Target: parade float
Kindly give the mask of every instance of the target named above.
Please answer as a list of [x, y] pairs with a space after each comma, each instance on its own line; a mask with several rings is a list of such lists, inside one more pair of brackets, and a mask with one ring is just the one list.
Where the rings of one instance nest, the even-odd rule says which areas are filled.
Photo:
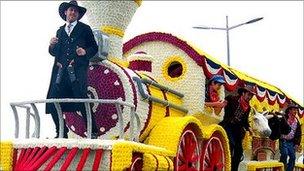
[[[227, 83], [219, 92], [222, 100], [227, 94], [236, 94], [238, 88], [248, 84], [255, 86], [257, 95], [251, 100], [251, 106], [259, 112], [266, 111], [283, 111], [289, 103], [299, 104], [291, 97], [277, 87], [249, 76], [242, 72], [227, 66], [194, 46], [190, 43], [169, 33], [152, 32], [136, 36], [123, 44], [122, 40], [126, 29], [137, 9], [142, 4], [140, 0], [132, 1], [84, 1], [80, 3], [88, 9], [87, 14], [90, 25], [94, 28], [98, 28], [94, 33], [99, 46], [99, 51], [92, 61], [88, 70], [88, 99], [53, 99], [11, 103], [16, 124], [15, 140], [1, 142], [1, 152], [0, 165], [2, 170], [207, 170], [230, 170], [231, 163], [228, 138], [223, 128], [217, 124], [223, 119], [224, 111], [217, 114], [210, 108], [205, 107], [205, 85], [212, 76], [216, 74], [222, 75]], [[258, 135], [262, 128], [255, 128], [253, 121], [256, 115], [252, 112], [250, 119], [257, 134], [253, 137], [246, 135], [243, 145], [245, 154], [244, 159], [240, 166], [240, 170], [259, 170], [263, 169], [278, 170], [283, 170], [283, 164], [278, 161], [278, 142]], [[40, 139], [40, 125], [44, 123], [40, 119], [40, 112], [35, 106], [39, 103], [54, 103], [58, 111], [61, 128], [59, 138], [55, 139]], [[90, 139], [92, 128], [90, 118], [86, 127], [80, 112], [61, 112], [60, 102], [81, 102], [85, 103], [88, 118], [94, 116], [99, 132], [97, 139]], [[27, 117], [25, 123], [19, 120], [18, 108], [25, 109]], [[25, 138], [19, 137], [19, 122], [26, 125]], [[68, 139], [62, 138], [64, 120], [69, 130]], [[303, 105], [299, 107], [299, 120], [303, 123]], [[31, 135], [30, 120], [34, 120], [34, 131]], [[297, 169], [303, 168], [302, 164], [297, 164]]]

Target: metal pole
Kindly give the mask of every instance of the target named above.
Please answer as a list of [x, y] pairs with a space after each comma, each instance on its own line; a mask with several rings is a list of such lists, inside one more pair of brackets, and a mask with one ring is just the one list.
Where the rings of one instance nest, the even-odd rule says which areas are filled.
[[134, 133], [134, 121], [135, 115], [134, 117], [135, 113], [135, 109], [132, 107], [129, 109], [131, 110], [130, 115], [130, 141], [134, 141], [134, 136], [135, 138]]
[[28, 106], [26, 109], [26, 114], [27, 112], [26, 117], [26, 133], [25, 138], [28, 139], [29, 137], [30, 132], [29, 134], [30, 130], [30, 109]]
[[40, 117], [39, 112], [35, 104], [36, 103], [31, 103], [31, 106], [34, 112], [34, 114], [35, 118], [34, 116], [35, 124], [35, 138], [39, 138], [40, 136]]
[[230, 65], [230, 55], [229, 40], [229, 31], [228, 20], [228, 16], [226, 16], [226, 31], [227, 45], [227, 63], [229, 67]]
[[19, 119], [17, 110], [15, 105], [11, 104], [11, 107], [13, 111], [15, 119], [15, 138], [19, 138]]
[[63, 138], [64, 134], [63, 136], [64, 132], [64, 125], [65, 127], [64, 123], [65, 125], [64, 121], [61, 107], [59, 103], [57, 102], [54, 103], [54, 104], [57, 111], [57, 113], [59, 121], [59, 138]]
[[226, 31], [227, 47], [227, 63], [229, 67], [230, 65], [230, 49], [229, 44], [230, 46], [229, 37], [229, 30], [231, 30], [235, 28], [240, 27], [240, 26], [253, 23], [263, 19], [263, 17], [253, 19], [244, 23], [239, 24], [229, 27], [228, 22], [228, 16], [226, 16], [226, 27], [224, 28], [213, 27], [197, 26], [196, 26], [192, 28], [201, 29], [207, 29], [220, 30], [224, 30]]
[[86, 126], [87, 124], [87, 138], [90, 139], [92, 138], [92, 115], [90, 107], [90, 104], [87, 102], [85, 102], [86, 117], [87, 121]]
[[118, 121], [120, 126], [119, 127], [119, 139], [123, 139], [124, 137], [124, 129], [122, 112], [121, 105], [116, 103], [115, 102], [115, 106], [117, 111], [118, 117]]

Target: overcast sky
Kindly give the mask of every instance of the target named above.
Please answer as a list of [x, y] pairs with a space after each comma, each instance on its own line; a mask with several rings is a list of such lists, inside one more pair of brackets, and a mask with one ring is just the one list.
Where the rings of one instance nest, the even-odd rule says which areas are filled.
[[[231, 30], [230, 34], [231, 66], [250, 75], [274, 85], [286, 92], [303, 104], [303, 2], [277, 1], [266, 2], [262, 1], [213, 2], [199, 1], [186, 2], [180, 1], [174, 2], [144, 1], [136, 13], [125, 34], [124, 42], [137, 35], [152, 31], [158, 31], [171, 33], [190, 42], [225, 64], [227, 62], [226, 47], [226, 36], [224, 31], [210, 30], [201, 30], [193, 29], [192, 26], [201, 25], [219, 27], [225, 27], [225, 16], [229, 15], [229, 26], [235, 25], [259, 17], [264, 17], [263, 20]], [[10, 102], [40, 99], [45, 99], [49, 83], [53, 58], [49, 55], [47, 50], [50, 38], [55, 35], [56, 29], [65, 22], [58, 16], [58, 7], [61, 2], [55, 1], [26, 2], [6, 1], [1, 3], [1, 138], [13, 138], [14, 124], [12, 112], [9, 106]], [[53, 127], [50, 116], [42, 115], [42, 121], [47, 124], [42, 124], [42, 135], [51, 137], [50, 132]], [[81, 20], [86, 23], [87, 19], [85, 17]]]

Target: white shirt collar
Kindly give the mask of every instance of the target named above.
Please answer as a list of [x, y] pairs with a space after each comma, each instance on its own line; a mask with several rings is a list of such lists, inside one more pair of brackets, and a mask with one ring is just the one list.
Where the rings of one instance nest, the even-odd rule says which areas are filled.
[[68, 33], [68, 26], [70, 23], [68, 22], [66, 22], [65, 29], [66, 33], [70, 36], [70, 35], [72, 32], [77, 23], [77, 20], [71, 23], [73, 25], [71, 27], [70, 29], [70, 33]]
[[[71, 23], [73, 28], [77, 23], [77, 20]], [[66, 28], [70, 23], [66, 21]]]

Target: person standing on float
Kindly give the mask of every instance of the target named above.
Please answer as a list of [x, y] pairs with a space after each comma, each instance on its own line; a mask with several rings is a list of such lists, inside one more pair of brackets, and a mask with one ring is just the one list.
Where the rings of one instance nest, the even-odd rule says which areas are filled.
[[[91, 27], [79, 21], [86, 12], [86, 8], [79, 6], [76, 1], [70, 1], [69, 3], [65, 2], [61, 3], [59, 7], [59, 15], [66, 23], [57, 30], [56, 37], [51, 38], [49, 48], [49, 53], [55, 57], [52, 73], [50, 86], [47, 95], [47, 99], [54, 98], [88, 98], [87, 93], [87, 72], [89, 64], [89, 60], [99, 51]], [[87, 124], [87, 119], [84, 104], [72, 104], [62, 103], [62, 112], [73, 112], [80, 111], [84, 119], [85, 124]], [[54, 122], [56, 127], [56, 137], [59, 137], [59, 119], [55, 107], [52, 103], [46, 104], [46, 113], [51, 113]], [[92, 118], [92, 138], [96, 138], [98, 132], [94, 118]], [[64, 123], [64, 138], [67, 138], [68, 129]]]

